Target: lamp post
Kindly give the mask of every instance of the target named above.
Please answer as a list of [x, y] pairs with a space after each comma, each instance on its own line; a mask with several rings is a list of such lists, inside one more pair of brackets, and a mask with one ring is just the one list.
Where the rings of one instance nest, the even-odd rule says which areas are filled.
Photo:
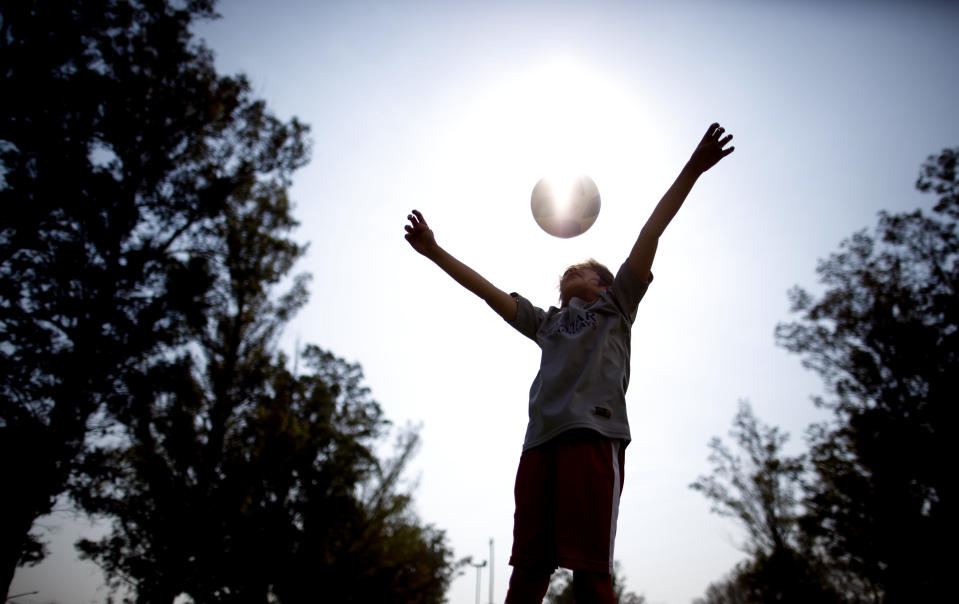
[[476, 604], [480, 604], [481, 574], [481, 569], [487, 565], [487, 561], [485, 560], [480, 563], [470, 563], [470, 565], [477, 569]]
[[493, 561], [494, 547], [494, 542], [492, 536], [490, 539], [490, 556], [489, 560], [490, 570], [489, 577], [490, 575], [489, 600], [489, 604], [493, 604], [494, 592], [494, 565]]

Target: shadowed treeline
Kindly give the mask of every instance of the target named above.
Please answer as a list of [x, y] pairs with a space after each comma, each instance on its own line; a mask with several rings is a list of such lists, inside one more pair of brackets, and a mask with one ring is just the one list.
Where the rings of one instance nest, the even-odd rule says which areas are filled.
[[959, 182], [956, 177], [957, 149], [946, 149], [923, 164], [916, 187], [939, 197], [931, 213], [881, 214], [874, 232], [859, 231], [842, 243], [840, 251], [820, 263], [817, 270], [824, 289], [818, 298], [798, 287], [789, 294], [798, 320], [776, 327], [777, 343], [802, 357], [803, 364], [822, 376], [828, 395], [814, 403], [833, 412], [832, 420], [808, 428], [808, 453], [788, 458], [781, 450], [787, 436], [759, 422], [747, 403], [742, 403], [730, 433], [738, 453], [716, 438], [710, 443], [713, 474], [701, 477], [691, 486], [712, 500], [715, 512], [735, 518], [747, 529], [749, 558], [708, 589], [702, 604], [773, 602], [933, 602], [949, 592], [956, 505], [954, 460], [957, 456], [956, 412], [959, 390], [959, 261]]
[[275, 119], [242, 78], [217, 75], [210, 52], [191, 40], [190, 23], [213, 16], [213, 2], [90, 0], [70, 3], [25, 0], [0, 6], [0, 70], [4, 75], [0, 129], [0, 201], [6, 210], [0, 233], [0, 482], [6, 489], [0, 521], [0, 562], [6, 594], [17, 566], [40, 561], [45, 549], [30, 527], [66, 492], [81, 509], [112, 521], [112, 530], [104, 539], [79, 543], [81, 553], [101, 566], [111, 584], [141, 602], [170, 602], [183, 592], [196, 601], [316, 601], [318, 585], [331, 601], [440, 602], [456, 568], [443, 531], [421, 524], [400, 487], [400, 476], [418, 443], [415, 429], [399, 431], [392, 460], [373, 453], [392, 433], [379, 405], [369, 397], [360, 368], [312, 345], [305, 348], [296, 375], [275, 345], [282, 327], [307, 300], [306, 276], [296, 276], [285, 293], [276, 290], [305, 248], [288, 237], [295, 225], [287, 194], [292, 173], [308, 161], [307, 126]]

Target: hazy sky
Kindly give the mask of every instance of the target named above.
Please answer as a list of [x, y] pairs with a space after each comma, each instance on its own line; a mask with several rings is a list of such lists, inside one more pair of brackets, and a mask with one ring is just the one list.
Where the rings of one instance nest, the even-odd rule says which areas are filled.
[[[709, 468], [707, 443], [713, 435], [725, 435], [741, 398], [750, 399], [759, 418], [789, 431], [798, 452], [806, 424], [822, 417], [809, 402], [820, 382], [772, 340], [775, 323], [790, 319], [787, 290], [796, 283], [815, 289], [815, 265], [853, 231], [874, 225], [877, 211], [929, 207], [930, 200], [913, 190], [919, 166], [928, 155], [959, 144], [956, 112], [959, 9], [944, 2], [372, 2], [330, 3], [274, 0], [222, 2], [222, 19], [196, 29], [215, 51], [221, 73], [247, 72], [255, 90], [284, 119], [295, 115], [312, 126], [313, 161], [296, 175], [292, 195], [302, 225], [295, 236], [311, 245], [298, 270], [313, 273], [312, 300], [287, 331], [283, 346], [313, 342], [363, 366], [373, 393], [395, 424], [421, 423], [422, 447], [410, 473], [420, 518], [445, 530], [457, 557], [489, 558], [489, 538], [495, 539], [495, 601], [505, 597], [513, 512], [512, 487], [526, 427], [528, 389], [538, 367], [539, 349], [405, 243], [404, 218], [414, 206], [423, 212], [443, 246], [506, 291], [518, 291], [543, 308], [556, 303], [558, 274], [569, 264], [593, 256], [616, 271], [646, 218], [710, 123], [719, 120], [735, 137], [736, 152], [703, 177], [661, 241], [651, 285], [633, 330], [632, 378], [627, 397], [632, 428], [616, 551], [628, 587], [655, 604], [687, 604], [745, 556], [735, 547], [742, 535], [732, 521], [709, 514], [709, 502], [687, 486]], [[543, 172], [556, 166], [590, 174], [600, 189], [603, 211], [589, 232], [570, 241], [553, 238], [541, 231], [530, 214], [529, 193]], [[41, 590], [20, 602], [102, 602], [88, 567], [66, 571], [71, 548], [58, 546], [49, 563], [18, 574], [13, 591]], [[454, 582], [449, 598], [454, 604], [475, 602], [476, 571], [470, 569]], [[63, 514], [45, 520], [58, 543], [69, 542], [77, 529]], [[483, 569], [482, 602], [489, 602], [489, 569]]]

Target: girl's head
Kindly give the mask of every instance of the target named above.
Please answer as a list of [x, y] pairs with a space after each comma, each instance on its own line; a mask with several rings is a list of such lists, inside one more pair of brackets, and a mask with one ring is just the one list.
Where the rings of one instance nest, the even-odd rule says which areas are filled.
[[570, 266], [564, 272], [560, 279], [559, 285], [561, 306], [565, 307], [574, 296], [589, 302], [594, 300], [613, 283], [613, 275], [607, 267], [593, 259], [589, 259], [584, 262]]

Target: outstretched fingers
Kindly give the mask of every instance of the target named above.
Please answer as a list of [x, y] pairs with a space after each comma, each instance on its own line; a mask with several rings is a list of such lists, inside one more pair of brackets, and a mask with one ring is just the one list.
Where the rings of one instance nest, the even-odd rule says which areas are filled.
[[713, 122], [707, 129], [700, 144], [707, 143], [715, 139], [716, 134], [717, 130], [721, 131], [722, 129], [719, 123]]
[[414, 209], [407, 217], [410, 224], [405, 225], [405, 229], [408, 233], [412, 234], [420, 224], [425, 226], [425, 221], [422, 215], [419, 211]]
[[421, 212], [415, 209], [413, 209], [411, 214], [407, 216], [408, 218], [414, 226], [420, 224], [426, 226], [426, 222]]
[[723, 157], [729, 154], [735, 148], [733, 147], [725, 148], [733, 138], [732, 134], [722, 135], [726, 132], [724, 128], [717, 123], [713, 123], [709, 128], [703, 142], [712, 143], [722, 152]]
[[406, 234], [405, 238], [416, 250], [422, 254], [426, 254], [429, 249], [435, 245], [435, 240], [431, 230], [427, 224], [423, 215], [419, 211], [414, 209], [407, 217], [409, 224], [405, 225]]
[[718, 147], [724, 154], [728, 154], [726, 149], [723, 149], [734, 137], [730, 134], [723, 136], [727, 130], [718, 123], [714, 122], [708, 128], [699, 146], [702, 147]]
[[722, 153], [723, 158], [728, 155], [734, 151], [735, 147], [733, 146], [726, 147], [733, 138], [731, 134], [724, 137], [718, 141], [718, 146]]
[[723, 147], [727, 144], [733, 139], [733, 134], [732, 136], [731, 134], [724, 137], [720, 140], [719, 139], [719, 144], [722, 148]]
[[727, 134], [725, 128], [716, 122], [709, 126], [702, 140], [694, 152], [691, 159], [694, 166], [702, 172], [707, 170], [734, 151], [735, 147], [727, 146], [733, 139], [732, 134]]

